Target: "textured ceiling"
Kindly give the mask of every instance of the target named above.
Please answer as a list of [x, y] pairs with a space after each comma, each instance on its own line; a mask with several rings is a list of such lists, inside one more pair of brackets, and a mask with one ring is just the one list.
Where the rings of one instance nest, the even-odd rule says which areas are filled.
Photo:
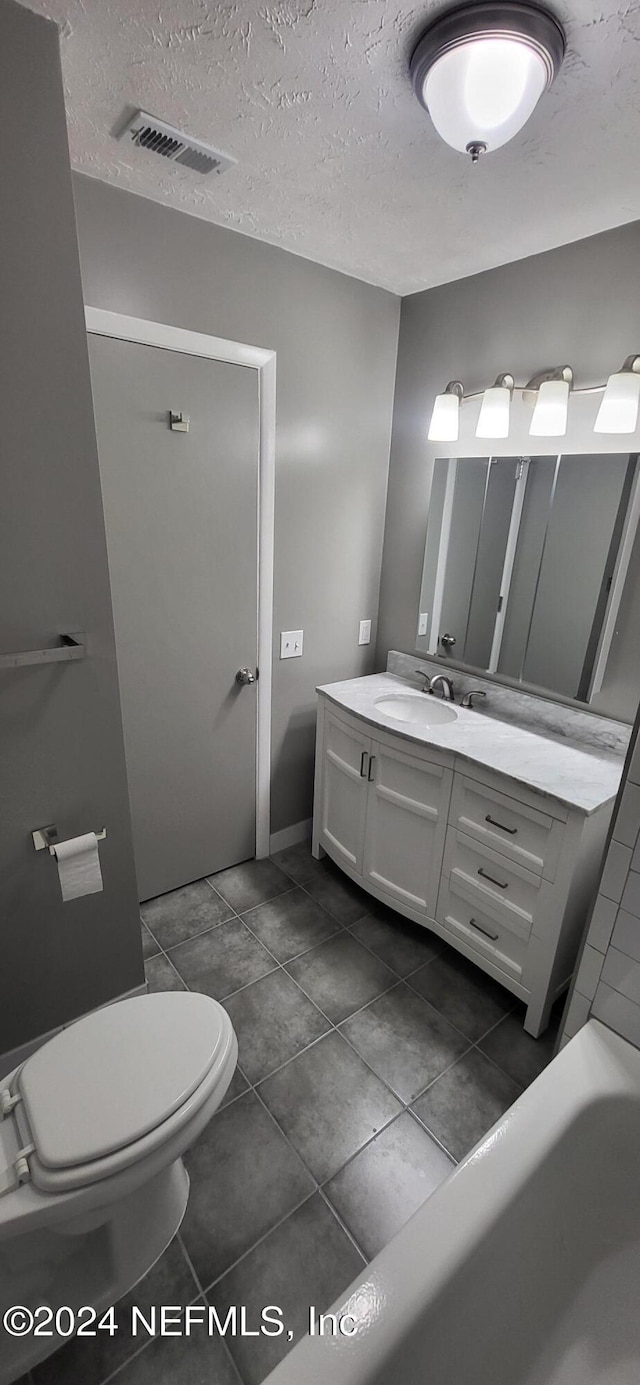
[[[440, 141], [413, 95], [407, 72], [408, 56], [426, 20], [444, 7], [439, 0], [414, 5], [398, 0], [87, 0], [29, 0], [29, 6], [60, 25], [72, 163], [86, 174], [264, 240], [404, 295], [586, 236], [640, 216], [640, 0], [560, 0], [555, 9], [567, 30], [569, 47], [564, 69], [520, 136], [475, 167]], [[128, 109], [139, 106], [236, 157], [238, 165], [222, 176], [201, 177], [115, 140]]]

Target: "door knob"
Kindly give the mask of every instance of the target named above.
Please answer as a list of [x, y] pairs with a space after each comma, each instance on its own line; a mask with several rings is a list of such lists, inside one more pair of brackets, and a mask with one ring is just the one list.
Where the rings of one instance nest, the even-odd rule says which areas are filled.
[[235, 681], [240, 685], [248, 685], [256, 682], [257, 672], [255, 674], [249, 667], [243, 667], [238, 670], [235, 677]]
[[456, 638], [450, 634], [445, 633], [441, 638], [440, 642], [445, 649], [448, 650], [452, 648], [456, 643]]

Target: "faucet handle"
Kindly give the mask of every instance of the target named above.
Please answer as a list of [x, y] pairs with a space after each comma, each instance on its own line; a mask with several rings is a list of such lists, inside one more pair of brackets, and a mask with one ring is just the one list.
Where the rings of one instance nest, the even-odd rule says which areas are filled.
[[430, 690], [431, 682], [431, 677], [421, 669], [415, 669], [414, 672], [419, 676], [425, 679], [425, 685], [423, 691], [427, 692]]
[[463, 698], [461, 704], [462, 708], [473, 709], [473, 697], [481, 697], [485, 698], [487, 695], [485, 691], [481, 690], [470, 690]]

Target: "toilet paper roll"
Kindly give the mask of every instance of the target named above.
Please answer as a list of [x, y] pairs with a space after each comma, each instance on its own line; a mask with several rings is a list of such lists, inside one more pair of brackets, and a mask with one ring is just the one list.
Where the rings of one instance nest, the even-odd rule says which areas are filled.
[[98, 851], [98, 843], [94, 831], [81, 836], [55, 844], [54, 852], [57, 862], [63, 901], [102, 891], [103, 887]]

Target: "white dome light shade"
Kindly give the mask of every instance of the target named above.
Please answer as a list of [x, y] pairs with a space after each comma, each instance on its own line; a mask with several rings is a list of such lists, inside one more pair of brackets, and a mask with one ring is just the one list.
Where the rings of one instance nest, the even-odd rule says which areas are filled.
[[539, 54], [513, 39], [484, 39], [464, 44], [443, 55], [430, 70], [424, 83], [424, 100], [437, 131], [447, 143], [460, 152], [466, 152], [474, 146], [484, 146], [487, 152], [498, 149], [514, 137], [530, 117], [547, 85], [547, 70]]
[[445, 13], [426, 30], [411, 57], [411, 74], [416, 95], [429, 114], [440, 136], [456, 150], [470, 153], [475, 162], [481, 153], [498, 149], [514, 137], [530, 117], [544, 91], [550, 85], [564, 58], [565, 35], [554, 17], [536, 5], [513, 0], [502, 3], [473, 3]]
[[540, 385], [530, 428], [530, 436], [557, 437], [565, 435], [567, 430], [569, 394], [569, 382], [563, 379], [546, 380]]
[[511, 393], [513, 386], [513, 380], [511, 376], [499, 377], [500, 382], [485, 390], [483, 396], [475, 434], [479, 438], [494, 439], [507, 438], [509, 434]]
[[595, 433], [632, 433], [636, 430], [640, 406], [640, 357], [636, 357], [637, 366], [631, 365], [621, 371], [610, 376], [602, 399], [594, 428]]
[[458, 440], [459, 434], [459, 414], [460, 396], [458, 392], [450, 391], [448, 387], [445, 392], [437, 396], [435, 400], [428, 433], [428, 441], [447, 442], [453, 442]]

